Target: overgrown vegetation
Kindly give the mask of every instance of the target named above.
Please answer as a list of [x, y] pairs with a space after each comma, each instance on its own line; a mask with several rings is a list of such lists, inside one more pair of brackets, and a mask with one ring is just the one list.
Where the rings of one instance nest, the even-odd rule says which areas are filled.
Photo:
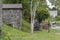
[[46, 8], [40, 7], [39, 7], [36, 14], [36, 17], [40, 23], [43, 19], [44, 20], [47, 19], [49, 16], [48, 10]]
[[60, 16], [56, 16], [56, 21], [60, 21]]
[[1, 26], [0, 29], [0, 36], [2, 32]]
[[49, 40], [60, 40], [60, 35], [56, 33], [59, 33], [60, 31], [60, 30], [51, 30], [49, 34], [47, 31], [37, 32], [33, 33], [35, 34], [26, 33], [28, 32], [23, 32], [14, 28], [11, 27], [5, 24], [4, 23], [3, 28], [4, 33], [2, 37], [0, 37], [0, 40], [46, 40], [44, 39]]
[[30, 22], [29, 24], [26, 20], [22, 19], [22, 31], [26, 32], [30, 32], [31, 28], [30, 30]]
[[[47, 30], [40, 32], [34, 32], [34, 34], [30, 34], [29, 31], [30, 33], [30, 23], [29, 23], [31, 19], [30, 8], [30, 2], [29, 4], [30, 0], [3, 0], [3, 3], [6, 4], [13, 4], [22, 3], [23, 7], [23, 13], [22, 26], [22, 31], [16, 29], [11, 27], [12, 26], [9, 26], [5, 24], [3, 25], [3, 29], [2, 29], [4, 33], [3, 34], [0, 38], [0, 40], [46, 40], [44, 39], [49, 40], [60, 40], [60, 36], [57, 34], [56, 33], [60, 32], [59, 30], [51, 30], [50, 34], [49, 32], [48, 34]], [[40, 23], [43, 19], [44, 20], [47, 19], [49, 16], [48, 10], [45, 8], [47, 8], [46, 1], [44, 0], [40, 0], [40, 4], [37, 9], [36, 13], [36, 17]], [[37, 0], [34, 0], [33, 3], [33, 8], [34, 6], [34, 5]]]
[[[16, 3], [20, 4], [20, 2], [23, 6], [23, 17], [26, 21], [30, 22], [31, 21], [31, 17], [30, 8], [30, 1], [32, 0], [3, 0], [3, 3], [6, 4], [18, 4]], [[35, 2], [40, 1], [40, 5], [37, 7], [42, 7], [44, 10], [47, 6], [46, 1], [44, 0], [33, 0], [33, 3], [32, 4], [34, 8]], [[40, 9], [41, 8], [37, 8], [37, 13]], [[44, 7], [45, 7], [45, 8], [44, 9]], [[32, 7], [32, 9], [33, 9], [33, 8]], [[47, 10], [46, 9], [46, 11], [47, 11]], [[37, 14], [38, 16], [38, 13]], [[43, 13], [42, 12], [42, 14], [43, 14]], [[46, 14], [47, 14], [47, 13], [46, 12]], [[41, 21], [41, 20], [40, 19], [40, 21]]]

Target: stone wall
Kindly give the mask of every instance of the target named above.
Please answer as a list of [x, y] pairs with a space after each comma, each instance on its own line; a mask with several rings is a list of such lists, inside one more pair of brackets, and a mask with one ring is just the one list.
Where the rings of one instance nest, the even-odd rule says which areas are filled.
[[4, 23], [14, 25], [12, 26], [18, 29], [21, 29], [22, 23], [22, 10], [20, 9], [3, 9], [3, 21]]
[[16, 28], [19, 29], [21, 29], [22, 25], [22, 4], [3, 4], [2, 11], [3, 9], [2, 14], [2, 18], [4, 23], [11, 25]]
[[2, 4], [0, 4], [0, 28], [1, 28], [3, 23], [2, 22]]

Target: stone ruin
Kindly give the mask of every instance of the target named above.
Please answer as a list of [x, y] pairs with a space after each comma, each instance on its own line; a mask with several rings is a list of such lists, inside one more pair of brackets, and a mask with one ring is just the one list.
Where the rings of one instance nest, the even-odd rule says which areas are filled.
[[2, 4], [0, 4], [0, 28], [2, 25]]
[[[22, 25], [22, 4], [3, 4], [2, 11], [3, 9], [2, 14], [2, 18], [4, 23], [11, 25], [16, 28], [19, 29], [21, 29]], [[0, 14], [1, 14], [1, 13], [0, 12]]]
[[0, 0], [0, 37], [2, 33], [2, 23], [3, 25], [2, 18], [2, 0]]

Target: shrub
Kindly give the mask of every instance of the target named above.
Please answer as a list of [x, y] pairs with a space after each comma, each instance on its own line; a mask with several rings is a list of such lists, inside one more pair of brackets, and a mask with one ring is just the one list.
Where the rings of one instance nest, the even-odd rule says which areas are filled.
[[60, 16], [56, 16], [56, 21], [60, 21]]
[[0, 26], [0, 36], [2, 31], [2, 30]]
[[37, 11], [36, 17], [39, 22], [41, 22], [43, 20], [47, 19], [49, 16], [48, 10], [46, 8], [40, 7]]

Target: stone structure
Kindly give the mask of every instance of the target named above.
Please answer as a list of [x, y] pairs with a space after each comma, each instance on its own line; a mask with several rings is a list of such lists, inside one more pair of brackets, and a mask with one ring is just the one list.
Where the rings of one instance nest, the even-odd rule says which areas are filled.
[[3, 10], [2, 17], [3, 15], [2, 19], [3, 17], [3, 22], [7, 24], [14, 25], [12, 26], [18, 29], [21, 29], [22, 25], [22, 4], [3, 4]]
[[2, 33], [2, 24], [3, 26], [2, 21], [2, 0], [0, 0], [0, 36]]
[[2, 4], [0, 4], [0, 28], [2, 25]]

